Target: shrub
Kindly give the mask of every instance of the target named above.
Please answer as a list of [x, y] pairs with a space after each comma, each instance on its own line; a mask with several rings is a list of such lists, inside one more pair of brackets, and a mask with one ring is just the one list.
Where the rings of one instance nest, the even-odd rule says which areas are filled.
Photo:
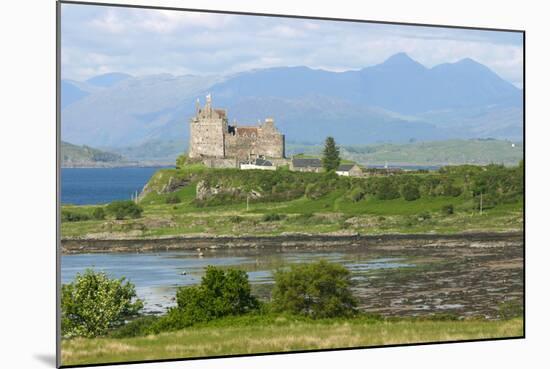
[[363, 199], [365, 194], [365, 193], [361, 187], [355, 187], [350, 191], [349, 196], [349, 197], [353, 202], [357, 202]]
[[177, 194], [168, 194], [165, 200], [166, 204], [176, 204], [182, 202]]
[[197, 311], [192, 311], [188, 310], [184, 311], [176, 307], [168, 310], [166, 314], [162, 316], [156, 321], [151, 323], [150, 327], [144, 327], [144, 334], [157, 334], [163, 332], [178, 330], [191, 326], [196, 323], [208, 320], [203, 315], [202, 319], [197, 315]]
[[454, 206], [451, 204], [447, 204], [442, 207], [442, 213], [445, 215], [450, 215], [454, 214]]
[[330, 187], [325, 185], [325, 186], [320, 183], [309, 183], [306, 187], [304, 193], [307, 198], [315, 200], [320, 198], [326, 194], [330, 191]]
[[516, 300], [512, 300], [505, 302], [501, 303], [498, 308], [498, 315], [500, 319], [510, 319], [522, 316], [523, 314], [523, 305], [520, 301]]
[[190, 324], [230, 315], [236, 315], [243, 314], [256, 309], [259, 307], [259, 302], [251, 293], [251, 289], [246, 272], [234, 269], [223, 270], [209, 265], [206, 269], [206, 273], [203, 277], [200, 285], [189, 287], [180, 287], [176, 294], [177, 308], [179, 311], [172, 313], [172, 316], [166, 319], [171, 319], [178, 324]]
[[389, 177], [384, 177], [379, 179], [379, 180], [376, 184], [376, 188], [375, 190], [377, 198], [381, 200], [389, 200], [399, 198], [400, 196], [399, 192], [396, 185]]
[[292, 265], [289, 270], [279, 270], [274, 273], [275, 284], [272, 297], [274, 310], [318, 318], [349, 316], [355, 313], [356, 301], [351, 292], [350, 272], [342, 265], [325, 261], [320, 261], [315, 263]]
[[229, 217], [229, 221], [232, 223], [241, 223], [244, 219], [243, 217], [236, 215], [235, 216], [231, 216]]
[[106, 211], [111, 214], [117, 219], [119, 220], [123, 219], [127, 217], [132, 218], [139, 218], [144, 210], [134, 202], [130, 200], [124, 201], [115, 201], [106, 206]]
[[271, 213], [269, 214], [265, 214], [262, 219], [262, 220], [266, 222], [277, 221], [283, 220], [285, 217], [285, 216], [281, 214]]
[[449, 196], [456, 197], [462, 194], [462, 188], [457, 186], [455, 186], [450, 182], [445, 182], [443, 185], [442, 194], [445, 196]]
[[313, 213], [309, 212], [305, 213], [303, 213], [296, 216], [294, 219], [295, 222], [307, 223], [309, 222], [315, 217]]
[[74, 212], [67, 210], [63, 210], [61, 215], [62, 221], [70, 222], [74, 222], [81, 221], [89, 220], [91, 218], [86, 214], [85, 214]]
[[431, 214], [427, 212], [423, 212], [418, 215], [418, 220], [423, 221], [431, 219]]
[[420, 198], [420, 192], [418, 186], [412, 183], [407, 183], [402, 186], [401, 190], [401, 194], [404, 199], [408, 201], [412, 201], [416, 200]]
[[97, 207], [93, 210], [92, 215], [92, 217], [97, 220], [101, 220], [105, 219], [106, 215], [105, 211], [103, 207]]
[[110, 332], [108, 337], [117, 338], [134, 337], [147, 335], [155, 332], [154, 327], [158, 322], [160, 318], [156, 316], [143, 316], [135, 319], [125, 324], [117, 329]]
[[111, 279], [104, 273], [88, 269], [82, 274], [77, 274], [73, 283], [62, 285], [61, 304], [62, 316], [61, 320], [62, 335], [66, 337], [78, 336], [93, 337], [105, 334], [109, 329], [117, 327], [123, 324], [125, 319], [137, 315], [143, 306], [142, 300], [137, 299], [134, 285], [129, 282], [125, 282], [125, 278], [117, 279]]
[[187, 159], [187, 157], [184, 153], [183, 155], [178, 156], [176, 160], [176, 169], [181, 169], [185, 166]]

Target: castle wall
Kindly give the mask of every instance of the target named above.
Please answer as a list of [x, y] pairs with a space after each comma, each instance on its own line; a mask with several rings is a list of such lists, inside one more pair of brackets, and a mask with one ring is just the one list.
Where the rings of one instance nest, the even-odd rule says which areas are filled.
[[226, 125], [222, 119], [209, 118], [205, 119], [204, 118], [200, 120], [192, 120], [190, 126], [190, 142], [189, 157], [193, 158], [206, 157], [210, 157], [221, 158], [225, 157], [225, 151], [224, 132]]
[[258, 127], [236, 127], [233, 133], [227, 133], [225, 139], [226, 156], [231, 157], [235, 157], [241, 160], [263, 156], [269, 158], [284, 158], [285, 151], [284, 135], [280, 134], [271, 124]]
[[285, 145], [284, 136], [275, 127], [273, 121], [270, 117], [260, 126], [242, 126], [230, 127], [227, 123], [227, 114], [225, 110], [212, 108], [210, 95], [208, 95], [206, 105], [201, 109], [197, 100], [197, 114], [190, 122], [190, 134], [189, 157], [193, 159], [208, 158], [233, 158], [242, 161], [257, 157], [278, 158], [285, 158]]
[[285, 137], [274, 128], [260, 128], [260, 134], [258, 139], [257, 146], [261, 147], [262, 154], [266, 157], [273, 158], [284, 158], [285, 154]]

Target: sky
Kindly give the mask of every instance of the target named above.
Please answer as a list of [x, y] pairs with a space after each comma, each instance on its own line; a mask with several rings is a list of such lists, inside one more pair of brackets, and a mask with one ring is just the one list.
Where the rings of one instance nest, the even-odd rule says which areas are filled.
[[137, 76], [163, 73], [205, 75], [215, 74], [226, 75], [253, 69], [281, 66], [307, 66], [311, 68], [335, 71], [357, 70], [380, 63], [395, 53], [403, 52], [427, 67], [459, 61], [464, 58], [471, 58], [489, 67], [504, 79], [521, 88], [523, 84], [523, 34], [515, 32], [488, 31], [350, 22], [174, 11], [111, 7], [73, 4], [62, 4], [61, 27], [61, 78], [82, 81], [102, 73], [121, 72]]

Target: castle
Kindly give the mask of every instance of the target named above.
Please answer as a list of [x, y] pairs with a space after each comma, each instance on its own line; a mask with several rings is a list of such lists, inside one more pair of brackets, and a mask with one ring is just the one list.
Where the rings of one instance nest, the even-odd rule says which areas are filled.
[[201, 161], [210, 166], [219, 167], [238, 167], [240, 163], [260, 158], [285, 159], [285, 137], [277, 129], [272, 118], [265, 119], [263, 123], [257, 126], [229, 125], [226, 110], [213, 108], [211, 95], [207, 95], [205, 106], [201, 107], [198, 98], [196, 105], [196, 114], [190, 121], [190, 133], [189, 158], [194, 160]]

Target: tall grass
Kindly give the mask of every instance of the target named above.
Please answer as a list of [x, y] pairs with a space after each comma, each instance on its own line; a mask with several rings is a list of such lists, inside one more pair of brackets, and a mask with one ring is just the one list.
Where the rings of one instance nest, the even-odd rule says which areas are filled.
[[500, 321], [445, 321], [423, 320], [375, 320], [367, 318], [351, 319], [325, 319], [316, 321], [283, 316], [265, 320], [256, 316], [246, 316], [235, 318], [229, 318], [191, 327], [180, 331], [149, 336], [121, 339], [104, 338], [67, 340], [62, 342], [62, 363], [66, 365], [177, 358], [182, 358], [304, 350], [372, 346], [395, 344], [449, 341], [507, 337], [520, 337], [523, 333], [523, 322], [522, 318]]

